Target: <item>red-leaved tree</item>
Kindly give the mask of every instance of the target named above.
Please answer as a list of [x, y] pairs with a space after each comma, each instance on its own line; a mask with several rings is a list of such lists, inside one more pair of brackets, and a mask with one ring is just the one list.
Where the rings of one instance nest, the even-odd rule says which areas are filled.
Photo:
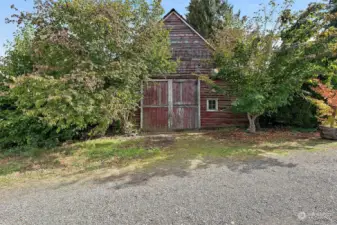
[[312, 87], [312, 90], [323, 97], [326, 103], [331, 109], [330, 127], [333, 128], [335, 124], [335, 121], [337, 113], [337, 90], [331, 88], [319, 81], [318, 82], [317, 80], [318, 84], [316, 87]]

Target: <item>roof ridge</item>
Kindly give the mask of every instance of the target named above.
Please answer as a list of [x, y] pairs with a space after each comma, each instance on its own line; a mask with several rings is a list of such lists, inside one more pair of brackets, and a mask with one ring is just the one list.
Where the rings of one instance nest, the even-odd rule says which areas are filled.
[[203, 36], [192, 27], [182, 15], [177, 12], [178, 11], [174, 9], [176, 8], [172, 8], [163, 18], [162, 20], [164, 21], [173, 13], [175, 13], [182, 22], [184, 23], [205, 42], [212, 50], [216, 50], [215, 49]]

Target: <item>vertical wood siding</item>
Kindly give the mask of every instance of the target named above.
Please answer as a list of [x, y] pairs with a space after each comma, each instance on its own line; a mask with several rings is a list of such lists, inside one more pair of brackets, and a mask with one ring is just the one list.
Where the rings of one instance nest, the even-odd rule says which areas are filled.
[[198, 118], [196, 117], [198, 116], [197, 112], [197, 108], [189, 107], [181, 107], [177, 106], [179, 107], [174, 107], [173, 112], [173, 125], [172, 129], [175, 130], [179, 130], [196, 129], [197, 127]]
[[194, 129], [198, 127], [198, 119], [197, 80], [165, 80], [158, 82], [149, 82], [144, 86], [143, 95], [144, 93], [143, 104], [143, 129], [149, 131], [179, 130], [180, 129]]
[[144, 90], [143, 94], [144, 96], [143, 101], [143, 105], [146, 106], [167, 106], [168, 102], [167, 82], [168, 81], [163, 81], [161, 82], [149, 82], [144, 85]]
[[197, 90], [197, 80], [173, 80], [173, 121], [172, 128], [173, 130], [186, 129], [194, 129], [198, 128], [198, 111]]
[[168, 129], [168, 82], [163, 80], [159, 82], [154, 82], [150, 81], [143, 85], [143, 129], [151, 131], [164, 131]]
[[192, 73], [199, 74], [209, 74], [213, 66], [206, 60], [211, 58], [212, 51], [208, 45], [193, 31], [174, 13], [167, 17], [164, 22], [166, 27], [170, 32], [171, 51], [172, 51], [173, 60], [181, 60], [176, 75], [182, 75], [186, 74], [191, 75]]
[[[200, 102], [201, 112], [201, 128], [213, 128], [231, 126], [244, 126], [248, 123], [246, 115], [233, 113], [231, 103], [236, 98], [218, 93], [205, 83], [201, 82], [200, 92], [201, 96]], [[218, 99], [218, 111], [214, 112], [207, 112], [207, 99]], [[214, 82], [220, 87], [227, 88], [224, 82], [218, 80]]]
[[[213, 67], [210, 61], [213, 51], [206, 42], [181, 20], [175, 13], [172, 13], [164, 19], [165, 26], [170, 32], [170, 37], [172, 56], [173, 60], [181, 60], [177, 72], [172, 74], [162, 74], [155, 76], [158, 80], [164, 77], [171, 80], [164, 80], [161, 82], [149, 82], [144, 85], [143, 112], [143, 126], [144, 130], [158, 131], [201, 128], [213, 128], [231, 126], [243, 126], [247, 124], [247, 120], [245, 115], [232, 113], [231, 104], [234, 98], [217, 93], [205, 83], [200, 80], [200, 93], [196, 76], [199, 75], [205, 75], [210, 74]], [[207, 112], [207, 99], [218, 98], [218, 112]], [[140, 125], [140, 114], [141, 110], [136, 111], [136, 122]], [[226, 87], [224, 83], [220, 81], [215, 82], [220, 86]], [[180, 80], [183, 78], [189, 80]]]
[[167, 107], [165, 108], [144, 108], [143, 111], [144, 114], [143, 119], [143, 124], [144, 130], [151, 131], [167, 131], [168, 129], [168, 109]]

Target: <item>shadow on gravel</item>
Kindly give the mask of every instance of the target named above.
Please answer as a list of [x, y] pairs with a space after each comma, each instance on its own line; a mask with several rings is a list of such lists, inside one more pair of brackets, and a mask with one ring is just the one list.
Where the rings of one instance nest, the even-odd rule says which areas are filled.
[[[180, 162], [162, 162], [155, 165], [152, 165], [146, 168], [140, 169], [136, 171], [118, 176], [114, 175], [99, 179], [95, 179], [94, 183], [99, 184], [107, 183], [112, 182], [118, 183], [113, 187], [116, 189], [121, 189], [126, 188], [132, 186], [145, 185], [151, 179], [156, 177], [175, 176], [181, 178], [189, 175], [192, 170], [189, 169], [190, 163], [188, 162], [178, 161]], [[194, 169], [199, 169], [203, 166], [199, 166]]]
[[168, 162], [155, 166], [151, 168], [144, 169], [127, 174], [118, 177], [114, 176], [110, 176], [102, 179], [98, 179], [94, 182], [97, 184], [112, 182], [116, 182], [116, 184], [113, 188], [117, 190], [140, 185], [146, 185], [149, 180], [156, 177], [175, 176], [179, 178], [183, 178], [190, 175], [192, 171], [200, 169], [204, 169], [213, 166], [221, 167], [223, 166], [227, 167], [230, 171], [240, 173], [250, 173], [256, 170], [263, 170], [267, 169], [271, 167], [278, 167], [293, 168], [298, 165], [291, 163], [286, 163], [282, 162], [277, 159], [260, 156], [256, 157], [251, 157], [247, 159], [230, 159], [226, 158], [220, 159], [205, 159], [198, 165], [192, 169], [189, 167], [191, 166], [190, 161], [182, 160], [178, 162]]
[[[171, 175], [182, 178], [189, 175], [189, 172], [184, 170], [173, 170], [169, 171], [167, 170], [163, 170], [157, 169], [157, 171], [149, 173], [143, 173], [139, 172], [128, 176], [129, 179], [125, 182], [118, 184], [114, 187], [116, 190], [130, 187], [134, 186], [145, 185], [151, 178], [158, 177], [163, 177]], [[105, 182], [107, 181], [106, 179]]]
[[231, 171], [243, 173], [250, 173], [255, 170], [262, 170], [266, 169], [270, 167], [280, 167], [293, 168], [297, 166], [297, 164], [289, 163], [285, 163], [273, 158], [262, 157], [264, 158], [257, 160], [253, 160], [237, 162], [232, 163], [226, 166], [231, 170]]

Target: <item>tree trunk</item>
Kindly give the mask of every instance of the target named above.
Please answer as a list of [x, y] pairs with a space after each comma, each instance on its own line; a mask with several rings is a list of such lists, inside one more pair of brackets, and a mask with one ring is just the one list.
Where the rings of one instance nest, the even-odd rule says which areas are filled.
[[337, 107], [334, 107], [333, 110], [332, 117], [330, 125], [331, 128], [334, 128], [336, 116], [337, 114]]
[[247, 115], [249, 122], [249, 126], [248, 131], [252, 133], [256, 133], [256, 124], [255, 122], [259, 115], [252, 115], [248, 113]]
[[257, 117], [255, 123], [257, 132], [258, 131], [260, 131], [261, 130], [260, 117]]

